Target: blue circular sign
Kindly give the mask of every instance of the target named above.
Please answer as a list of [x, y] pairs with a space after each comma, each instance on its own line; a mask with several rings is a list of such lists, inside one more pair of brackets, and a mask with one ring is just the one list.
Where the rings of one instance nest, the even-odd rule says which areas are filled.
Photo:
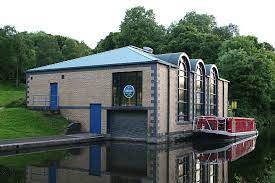
[[130, 99], [131, 98], [134, 96], [135, 92], [135, 90], [133, 86], [131, 85], [126, 85], [123, 90], [123, 93], [125, 97]]

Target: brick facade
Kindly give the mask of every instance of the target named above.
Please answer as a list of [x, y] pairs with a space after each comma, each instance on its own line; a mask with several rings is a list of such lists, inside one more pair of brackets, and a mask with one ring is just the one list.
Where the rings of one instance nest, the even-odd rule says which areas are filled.
[[[152, 107], [151, 98], [151, 68], [149, 64], [148, 66], [134, 67], [113, 68], [79, 71], [54, 72], [29, 74], [27, 77], [27, 106], [30, 108], [43, 107], [46, 102], [37, 102], [33, 101], [34, 97], [38, 97], [40, 101], [44, 99], [49, 100], [50, 87], [50, 83], [58, 83], [59, 105], [61, 114], [66, 118], [72, 121], [82, 123], [82, 131], [89, 131], [90, 117], [90, 112], [89, 107], [91, 103], [101, 103], [103, 107], [102, 114], [102, 133], [106, 135], [107, 112], [105, 108], [112, 107], [112, 73], [119, 72], [143, 71], [142, 102], [142, 107]], [[62, 79], [62, 75], [64, 75], [64, 79]], [[45, 104], [49, 106], [49, 102]]]
[[[181, 122], [178, 121], [178, 67], [157, 63], [150, 64], [122, 66], [118, 67], [106, 67], [94, 69], [43, 72], [27, 73], [27, 106], [30, 108], [42, 108], [46, 105], [48, 108], [50, 102], [40, 102], [43, 98], [49, 101], [50, 83], [58, 83], [59, 105], [61, 114], [66, 118], [74, 122], [80, 122], [82, 125], [82, 131], [88, 132], [90, 128], [90, 103], [98, 103], [102, 104], [102, 114], [101, 134], [107, 134], [107, 118], [108, 110], [112, 109], [112, 73], [121, 72], [142, 71], [142, 106], [143, 110], [147, 110], [147, 137], [143, 137], [145, 141], [152, 143], [165, 142], [168, 138], [167, 134], [169, 134], [169, 140], [188, 136], [192, 134], [194, 115], [196, 113], [194, 104], [195, 80], [195, 72], [189, 72], [188, 78], [189, 86], [188, 90], [189, 106], [189, 121]], [[227, 116], [228, 90], [228, 82], [219, 78], [218, 83], [217, 102], [217, 108], [218, 116]], [[209, 77], [205, 75], [205, 85], [204, 89], [205, 101], [204, 105], [205, 111], [205, 115], [209, 115]]]

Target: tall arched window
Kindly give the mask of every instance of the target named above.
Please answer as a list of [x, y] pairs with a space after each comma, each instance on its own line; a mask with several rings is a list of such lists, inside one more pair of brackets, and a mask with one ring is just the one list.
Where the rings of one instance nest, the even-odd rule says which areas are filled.
[[217, 115], [217, 77], [216, 73], [212, 68], [210, 75], [210, 115]]
[[181, 121], [188, 121], [189, 113], [188, 104], [189, 106], [188, 95], [188, 72], [186, 64], [187, 63], [181, 62], [179, 66], [178, 84], [178, 120]]
[[196, 114], [197, 116], [204, 115], [204, 76], [203, 69], [201, 65], [200, 64], [197, 68], [196, 73], [196, 89], [195, 93], [196, 99], [195, 97]]

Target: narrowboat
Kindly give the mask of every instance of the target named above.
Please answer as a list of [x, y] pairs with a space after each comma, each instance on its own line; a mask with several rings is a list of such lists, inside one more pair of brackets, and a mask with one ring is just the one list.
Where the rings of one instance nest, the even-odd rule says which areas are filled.
[[235, 117], [226, 117], [206, 116], [200, 116], [195, 119], [193, 126], [193, 128], [195, 136], [204, 136], [213, 137], [216, 139], [234, 140], [248, 137], [259, 134], [258, 133], [255, 123], [255, 119], [251, 118]]

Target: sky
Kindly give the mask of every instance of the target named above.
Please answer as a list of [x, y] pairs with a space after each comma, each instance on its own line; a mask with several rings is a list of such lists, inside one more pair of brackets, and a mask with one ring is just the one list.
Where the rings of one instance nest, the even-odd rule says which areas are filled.
[[125, 11], [130, 8], [137, 6], [143, 6], [147, 9], [153, 9], [156, 16], [156, 21], [161, 24], [167, 27], [173, 22], [179, 21], [187, 12], [194, 11], [198, 13], [205, 13], [215, 15], [219, 27], [231, 23], [235, 24], [239, 26], [241, 35], [253, 35], [258, 37], [260, 41], [265, 41], [270, 43], [275, 47], [275, 0], [168, 0], [90, 0], [0, 0], [0, 27], [7, 25], [13, 25], [19, 31], [27, 31], [29, 32], [44, 31], [50, 34], [67, 36], [84, 42], [92, 48], [94, 48], [98, 42], [111, 32], [119, 31], [119, 26], [125, 15]]

